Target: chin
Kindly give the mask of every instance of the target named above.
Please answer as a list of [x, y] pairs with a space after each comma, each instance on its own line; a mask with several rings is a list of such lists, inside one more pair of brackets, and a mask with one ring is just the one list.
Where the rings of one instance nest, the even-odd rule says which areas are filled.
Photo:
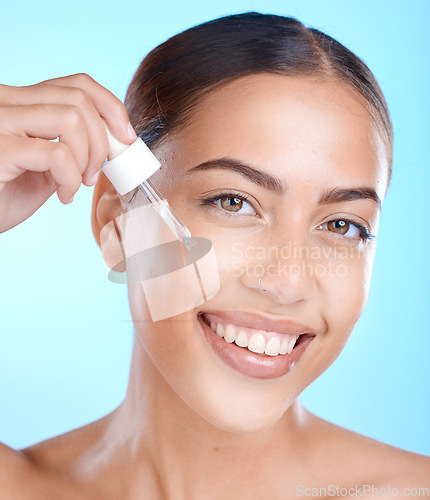
[[[205, 306], [159, 322], [147, 322], [141, 332], [143, 344], [159, 375], [160, 388], [167, 383], [169, 387], [165, 394], [175, 395], [171, 401], [165, 400], [166, 407], [170, 405], [171, 411], [180, 412], [187, 408], [193, 411], [186, 416], [191, 425], [197, 425], [199, 417], [219, 430], [239, 434], [251, 434], [265, 431], [277, 423], [288, 409], [292, 406], [303, 389], [323, 371], [321, 349], [325, 345], [324, 332], [315, 327], [301, 323], [297, 319], [246, 310], [229, 310]], [[319, 359], [317, 367], [314, 357]]]
[[[282, 334], [290, 345], [286, 348], [291, 357], [287, 359], [288, 354], [276, 356], [256, 353], [220, 337], [207, 323], [210, 318], [214, 319], [215, 313], [211, 308], [212, 313], [201, 311], [191, 311], [179, 317], [169, 319], [169, 323], [174, 330], [166, 328], [177, 340], [171, 347], [168, 353], [164, 351], [164, 363], [158, 363], [159, 370], [180, 399], [198, 416], [216, 428], [228, 432], [240, 434], [251, 434], [263, 431], [276, 424], [288, 408], [293, 404], [300, 392], [298, 380], [306, 372], [297, 372], [301, 357], [313, 340], [314, 336], [313, 330], [308, 327], [301, 333], [293, 330], [304, 326], [283, 321], [277, 325], [277, 332], [283, 328]], [[241, 313], [240, 317], [235, 315], [235, 322], [244, 321], [245, 316]], [[217, 348], [212, 342], [221, 342], [221, 352], [217, 352]], [[160, 351], [152, 357], [161, 360], [163, 353]], [[225, 319], [226, 315], [218, 309], [216, 315]], [[181, 348], [181, 356], [176, 355]], [[228, 352], [223, 351], [224, 345]]]
[[269, 429], [279, 422], [290, 405], [294, 403], [294, 399], [290, 404], [285, 404], [285, 401], [280, 401], [274, 398], [269, 402], [266, 401], [266, 405], [262, 405], [260, 400], [245, 401], [244, 398], [238, 398], [237, 404], [230, 405], [224, 404], [224, 401], [216, 400], [210, 401], [208, 405], [203, 408], [196, 409], [201, 417], [213, 426], [221, 431], [244, 435], [260, 433]]

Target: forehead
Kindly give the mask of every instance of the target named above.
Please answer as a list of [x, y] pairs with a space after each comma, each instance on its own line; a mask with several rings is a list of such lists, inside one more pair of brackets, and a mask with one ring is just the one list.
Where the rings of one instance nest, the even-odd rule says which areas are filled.
[[365, 184], [375, 186], [382, 199], [387, 181], [387, 168], [382, 141], [372, 118], [359, 98], [344, 84], [331, 80], [306, 77], [289, 77], [265, 74], [243, 77], [227, 84], [208, 95], [194, 110], [187, 125], [174, 132], [167, 142], [175, 152], [175, 164], [181, 168], [188, 168], [208, 160], [226, 157], [233, 157], [274, 174], [288, 183], [297, 180], [332, 184], [335, 175], [338, 185]]

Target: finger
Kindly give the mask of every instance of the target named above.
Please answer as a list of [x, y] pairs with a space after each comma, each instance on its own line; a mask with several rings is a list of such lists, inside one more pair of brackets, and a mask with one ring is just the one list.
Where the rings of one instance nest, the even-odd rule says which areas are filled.
[[82, 181], [81, 174], [72, 154], [69, 149], [65, 144], [38, 139], [2, 135], [0, 138], [0, 163], [3, 167], [0, 171], [0, 187], [5, 184], [18, 177], [27, 170], [37, 172], [48, 172], [50, 173], [57, 188], [57, 193], [58, 197], [62, 203], [69, 203], [80, 186]]
[[75, 106], [82, 110], [85, 121], [85, 127], [88, 138], [89, 145], [88, 154], [88, 165], [84, 175], [84, 181], [88, 186], [91, 178], [102, 166], [107, 156], [109, 147], [106, 133], [101, 118], [89, 96], [84, 89], [69, 87], [65, 87], [57, 85], [49, 85], [46, 81], [41, 84], [37, 84], [33, 86], [23, 87], [9, 87], [5, 88], [0, 86], [0, 103], [4, 102], [19, 105], [30, 105], [36, 103], [48, 104], [69, 105]]
[[21, 137], [29, 137], [45, 139], [55, 139], [58, 137], [60, 142], [67, 146], [73, 155], [80, 172], [82, 174], [88, 166], [89, 156], [89, 146], [84, 117], [80, 108], [72, 105], [46, 104], [31, 104], [33, 105], [0, 106], [0, 126], [10, 134]]
[[81, 73], [63, 78], [54, 79], [41, 83], [44, 84], [57, 85], [61, 86], [82, 88], [87, 92], [99, 115], [103, 117], [107, 122], [114, 135], [121, 141], [130, 144], [136, 140], [136, 134], [131, 126], [127, 112], [122, 102], [113, 94], [94, 80], [89, 75]]

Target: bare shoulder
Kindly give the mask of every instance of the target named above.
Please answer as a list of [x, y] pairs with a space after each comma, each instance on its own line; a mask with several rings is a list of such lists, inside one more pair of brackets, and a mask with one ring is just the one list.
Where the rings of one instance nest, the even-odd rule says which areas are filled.
[[20, 450], [35, 466], [42, 470], [61, 473], [63, 475], [98, 439], [102, 432], [104, 425], [104, 418], [83, 426], [72, 430], [65, 433], [37, 443], [24, 449]]
[[45, 500], [63, 498], [92, 498], [90, 489], [84, 496], [78, 475], [75, 470], [76, 465], [85, 453], [98, 438], [103, 426], [103, 419], [58, 436], [37, 443], [21, 450], [16, 450], [0, 443], [0, 470], [1, 500], [41, 499]]
[[321, 457], [331, 457], [334, 469], [332, 476], [347, 478], [350, 484], [365, 484], [381, 488], [389, 486], [393, 488], [427, 488], [427, 495], [430, 496], [430, 457], [414, 453], [392, 446], [333, 424], [311, 414], [309, 418], [313, 429], [312, 435], [319, 435], [319, 443], [317, 447], [317, 454]]
[[356, 442], [357, 456], [357, 460], [362, 464], [366, 463], [374, 469], [373, 476], [378, 483], [399, 488], [427, 488], [427, 492], [426, 496], [430, 496], [430, 457], [404, 450], [361, 435], [357, 434], [351, 438]]
[[23, 453], [8, 446], [0, 442], [0, 483], [2, 486], [2, 498], [9, 499], [19, 499], [23, 492], [21, 485], [30, 475], [30, 469], [28, 461]]

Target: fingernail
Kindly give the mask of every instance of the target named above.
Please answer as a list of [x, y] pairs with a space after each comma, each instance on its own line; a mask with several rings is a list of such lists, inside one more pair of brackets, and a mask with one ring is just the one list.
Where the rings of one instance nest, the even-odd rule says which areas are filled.
[[98, 179], [100, 172], [100, 170], [98, 171], [91, 177], [89, 181], [89, 185], [95, 185]]
[[127, 130], [128, 136], [129, 134], [130, 139], [134, 139], [134, 141], [137, 137], [135, 131], [130, 123], [128, 123]]
[[68, 202], [67, 203], [67, 204], [71, 204], [73, 202], [74, 196], [72, 196]]

